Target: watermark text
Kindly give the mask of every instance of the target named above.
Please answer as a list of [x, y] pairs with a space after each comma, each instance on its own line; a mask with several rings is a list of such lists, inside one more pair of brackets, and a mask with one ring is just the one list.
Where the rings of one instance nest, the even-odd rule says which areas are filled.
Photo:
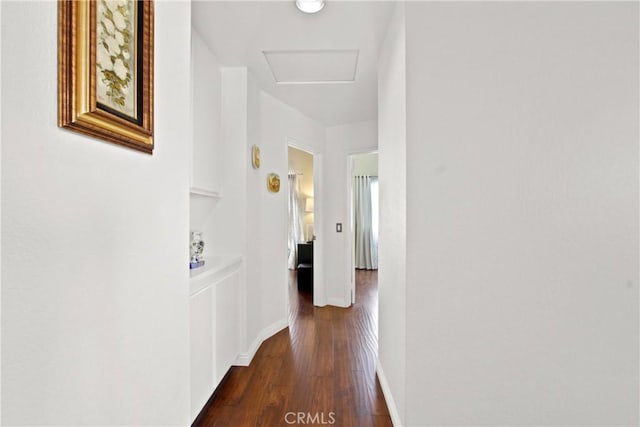
[[286, 412], [284, 419], [287, 424], [309, 425], [313, 424], [318, 425], [318, 424], [325, 425], [333, 425], [336, 421], [335, 417], [336, 413], [332, 411], [327, 413], [323, 412], [317, 412], [313, 413], [309, 412]]

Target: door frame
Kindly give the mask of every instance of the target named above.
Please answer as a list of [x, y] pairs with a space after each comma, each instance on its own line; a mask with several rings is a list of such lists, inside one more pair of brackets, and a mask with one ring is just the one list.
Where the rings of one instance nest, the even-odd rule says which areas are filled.
[[[313, 215], [314, 233], [313, 233], [316, 238], [314, 242], [313, 254], [314, 258], [313, 279], [314, 284], [313, 289], [313, 305], [318, 306], [325, 306], [327, 302], [323, 270], [323, 241], [324, 237], [323, 228], [323, 171], [322, 152], [318, 149], [302, 142], [292, 137], [286, 137], [286, 142], [287, 158], [288, 160], [288, 147], [290, 147], [306, 152], [313, 156], [313, 165], [314, 209]], [[289, 301], [288, 292], [287, 290], [287, 302]]]
[[356, 156], [370, 154], [378, 154], [378, 147], [366, 147], [364, 148], [354, 149], [346, 152], [346, 183], [348, 191], [346, 193], [347, 198], [346, 203], [348, 213], [346, 230], [348, 231], [345, 241], [345, 252], [348, 256], [349, 260], [346, 264], [345, 279], [346, 277], [344, 294], [345, 300], [349, 305], [355, 304], [356, 300], [355, 283], [355, 246], [354, 235], [355, 231], [354, 216], [353, 189], [353, 180], [354, 158]]

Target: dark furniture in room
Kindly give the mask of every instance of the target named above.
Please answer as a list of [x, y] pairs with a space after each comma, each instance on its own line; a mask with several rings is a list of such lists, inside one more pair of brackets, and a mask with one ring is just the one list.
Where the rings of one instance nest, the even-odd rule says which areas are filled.
[[297, 276], [298, 290], [300, 291], [309, 292], [313, 292], [313, 242], [306, 243], [298, 243], [298, 253]]

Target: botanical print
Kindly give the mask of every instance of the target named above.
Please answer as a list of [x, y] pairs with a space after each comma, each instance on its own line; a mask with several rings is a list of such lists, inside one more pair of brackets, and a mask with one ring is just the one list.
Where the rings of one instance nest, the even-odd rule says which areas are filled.
[[112, 109], [136, 119], [135, 57], [135, 0], [98, 0], [97, 5], [97, 19], [96, 38], [97, 42], [96, 65], [96, 89], [98, 102]]

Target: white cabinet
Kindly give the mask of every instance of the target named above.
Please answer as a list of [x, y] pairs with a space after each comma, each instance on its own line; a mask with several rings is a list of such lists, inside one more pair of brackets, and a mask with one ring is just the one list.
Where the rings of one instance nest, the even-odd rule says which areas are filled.
[[190, 186], [192, 194], [219, 197], [221, 190], [222, 167], [221, 114], [221, 85], [222, 87], [220, 64], [215, 56], [206, 45], [195, 29], [192, 33], [192, 111], [193, 129], [191, 145], [191, 179]]
[[216, 313], [215, 318], [216, 343], [215, 354], [215, 381], [217, 385], [220, 382], [227, 371], [235, 362], [240, 352], [239, 304], [240, 300], [239, 298], [240, 274], [238, 270], [215, 284], [216, 295], [215, 304]]
[[235, 362], [240, 352], [240, 337], [242, 332], [240, 328], [240, 292], [242, 269], [242, 258], [229, 256], [205, 259], [205, 266], [191, 271], [190, 288], [190, 335], [191, 367], [191, 421], [195, 419], [227, 371]]
[[215, 304], [215, 297], [214, 288], [210, 286], [191, 296], [190, 303], [190, 330], [191, 352], [191, 407], [192, 421], [196, 417], [210, 396], [214, 386], [215, 376], [214, 372], [215, 360], [214, 346], [215, 317], [213, 308]]

